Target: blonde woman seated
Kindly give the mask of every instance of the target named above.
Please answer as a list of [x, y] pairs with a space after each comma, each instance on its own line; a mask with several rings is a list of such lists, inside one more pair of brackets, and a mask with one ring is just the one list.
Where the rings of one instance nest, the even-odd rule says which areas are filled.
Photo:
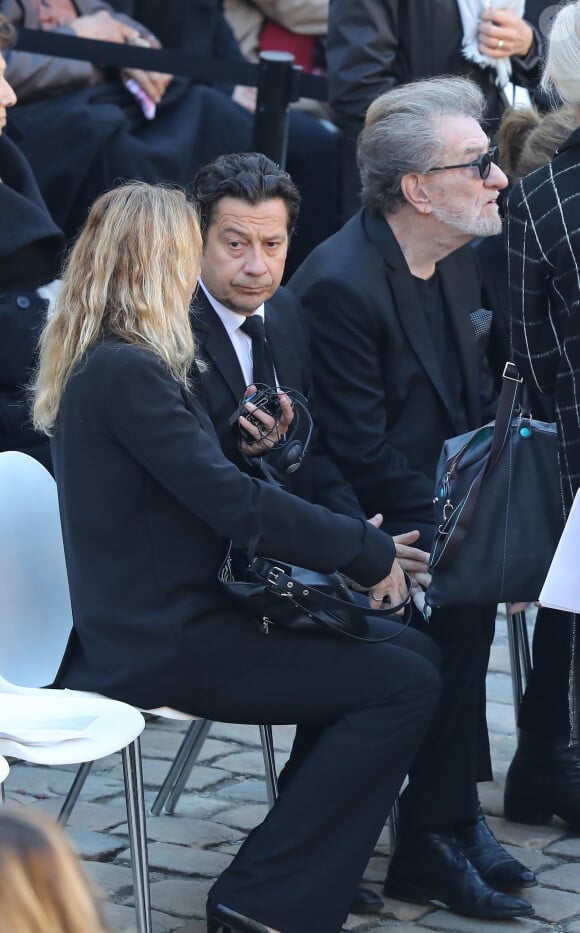
[[93, 690], [145, 707], [168, 705], [215, 720], [249, 723], [299, 723], [284, 790], [265, 820], [251, 834], [213, 888], [208, 903], [208, 930], [298, 933], [338, 933], [374, 845], [436, 705], [439, 687], [435, 647], [423, 636], [389, 619], [373, 623], [375, 635], [393, 633], [395, 640], [373, 645], [272, 627], [267, 635], [229, 602], [216, 580], [230, 540], [245, 548], [255, 541], [258, 552], [320, 571], [339, 569], [373, 593], [399, 603], [406, 589], [392, 539], [364, 520], [337, 515], [242, 473], [223, 456], [210, 421], [187, 381], [194, 353], [188, 310], [200, 269], [201, 239], [195, 211], [180, 191], [134, 183], [99, 197], [71, 254], [55, 313], [43, 333], [34, 407], [35, 426], [51, 433], [75, 628], [57, 680], [61, 686]]

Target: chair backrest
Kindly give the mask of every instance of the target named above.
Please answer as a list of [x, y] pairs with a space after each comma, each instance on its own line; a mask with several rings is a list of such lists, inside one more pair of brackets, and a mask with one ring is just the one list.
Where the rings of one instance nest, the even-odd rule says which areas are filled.
[[0, 674], [9, 681], [24, 686], [45, 686], [52, 682], [62, 658], [72, 625], [72, 617], [61, 530], [56, 484], [49, 472], [36, 460], [19, 452], [2, 452], [0, 456]]

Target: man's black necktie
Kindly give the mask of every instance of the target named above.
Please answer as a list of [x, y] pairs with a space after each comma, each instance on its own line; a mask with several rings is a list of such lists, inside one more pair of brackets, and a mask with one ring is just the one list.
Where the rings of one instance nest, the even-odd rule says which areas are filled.
[[246, 318], [240, 328], [251, 338], [252, 346], [253, 376], [253, 382], [263, 384], [272, 388], [276, 388], [276, 383], [271, 355], [266, 340], [264, 323], [260, 315], [255, 314]]

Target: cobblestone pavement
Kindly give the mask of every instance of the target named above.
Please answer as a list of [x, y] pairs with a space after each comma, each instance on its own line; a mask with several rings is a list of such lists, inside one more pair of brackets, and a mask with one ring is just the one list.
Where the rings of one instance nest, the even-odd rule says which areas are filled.
[[[206, 894], [213, 879], [227, 864], [248, 830], [261, 820], [266, 810], [263, 763], [257, 727], [214, 724], [174, 816], [148, 817], [150, 873], [154, 932], [164, 933], [206, 933], [203, 921]], [[580, 933], [580, 839], [567, 834], [564, 824], [556, 821], [546, 826], [525, 826], [507, 823], [502, 818], [502, 796], [505, 774], [515, 748], [515, 731], [505, 618], [499, 616], [488, 678], [488, 713], [495, 777], [494, 783], [481, 785], [479, 794], [491, 828], [508, 850], [539, 874], [539, 886], [524, 892], [536, 909], [536, 917], [506, 922], [486, 922], [459, 917], [433, 905], [419, 906], [385, 899], [383, 913], [371, 919], [351, 915], [347, 925], [360, 933], [442, 931], [465, 933], [544, 933]], [[125, 816], [120, 755], [96, 762], [72, 817], [69, 832], [91, 876], [106, 895], [110, 925], [121, 933], [134, 931], [132, 884]], [[7, 798], [56, 814], [72, 779], [73, 768], [48, 768], [14, 763], [6, 785]], [[180, 742], [185, 724], [158, 720], [148, 723], [142, 738], [143, 767], [147, 801], [150, 805]], [[386, 828], [380, 837], [364, 878], [366, 883], [380, 892], [388, 861], [389, 841]], [[274, 734], [278, 763], [281, 767], [292, 742], [292, 727], [275, 727]]]

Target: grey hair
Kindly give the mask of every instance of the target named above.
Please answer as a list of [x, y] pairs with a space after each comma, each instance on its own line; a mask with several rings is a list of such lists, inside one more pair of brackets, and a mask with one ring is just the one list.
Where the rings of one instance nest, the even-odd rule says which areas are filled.
[[556, 99], [560, 97], [565, 104], [575, 106], [580, 103], [580, 2], [571, 2], [561, 8], [554, 18], [550, 28], [548, 50], [541, 85], [542, 89]]
[[396, 87], [379, 96], [368, 109], [364, 128], [358, 140], [357, 159], [362, 182], [362, 203], [368, 209], [380, 214], [394, 213], [406, 202], [401, 189], [401, 182], [404, 176], [411, 173], [424, 173], [437, 165], [444, 148], [438, 123], [441, 118], [452, 115], [465, 115], [481, 123], [485, 106], [485, 99], [479, 87], [469, 79], [450, 76], [414, 82]]

